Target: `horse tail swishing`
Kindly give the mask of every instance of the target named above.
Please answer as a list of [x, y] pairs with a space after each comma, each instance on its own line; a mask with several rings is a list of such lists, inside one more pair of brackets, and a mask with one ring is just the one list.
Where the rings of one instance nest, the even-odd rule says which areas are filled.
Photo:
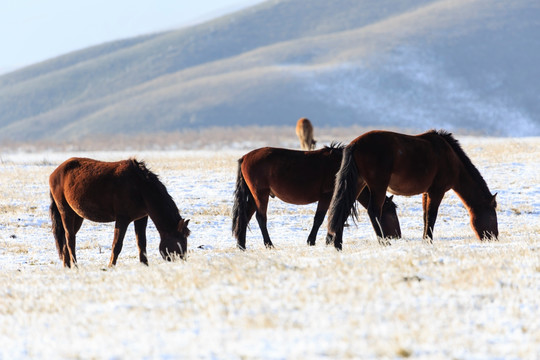
[[239, 249], [245, 249], [245, 238], [250, 216], [248, 213], [248, 207], [254, 203], [254, 199], [244, 178], [241, 167], [242, 166], [243, 158], [238, 160], [238, 168], [235, 192], [234, 193], [234, 201], [232, 213], [232, 231], [233, 235], [237, 240]]
[[65, 244], [65, 230], [62, 221], [61, 215], [59, 211], [56, 203], [51, 192], [50, 194], [51, 200], [50, 211], [50, 215], [52, 223], [52, 228], [54, 237], [60, 260], [64, 259], [63, 258], [63, 251]]
[[333, 236], [335, 248], [341, 251], [343, 226], [347, 218], [352, 214], [355, 221], [357, 217], [356, 200], [361, 189], [359, 187], [359, 175], [357, 166], [354, 157], [354, 147], [349, 144], [344, 150], [340, 169], [336, 176], [334, 191], [329, 209], [328, 224], [328, 232]]

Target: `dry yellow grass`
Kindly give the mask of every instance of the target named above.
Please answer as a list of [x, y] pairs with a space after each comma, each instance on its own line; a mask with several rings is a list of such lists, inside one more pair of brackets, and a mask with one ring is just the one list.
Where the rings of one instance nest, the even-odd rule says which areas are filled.
[[[540, 250], [539, 193], [540, 140], [462, 138], [463, 145], [493, 191], [499, 191], [500, 241], [479, 243], [468, 226], [468, 216], [454, 195], [449, 194], [442, 203], [433, 246], [421, 241], [421, 205], [418, 198], [396, 198], [404, 237], [386, 248], [378, 244], [363, 212], [358, 225], [345, 229], [343, 253], [324, 245], [322, 228], [315, 248], [305, 245], [315, 207], [293, 207], [272, 199], [269, 212], [269, 230], [277, 249], [265, 250], [257, 223], [252, 220], [245, 253], [236, 249], [230, 231], [230, 214], [237, 159], [244, 151], [198, 152], [144, 152], [140, 154], [169, 188], [183, 215], [194, 219], [187, 262], [164, 263], [157, 253], [158, 238], [155, 229], [149, 228], [149, 268], [138, 264], [132, 230], [129, 230], [117, 268], [106, 269], [112, 237], [112, 225], [84, 222], [78, 241], [79, 268], [71, 271], [61, 268], [49, 229], [47, 177], [64, 154], [46, 154], [47, 162], [4, 161], [0, 166], [2, 199], [0, 215], [0, 358], [426, 358], [502, 358], [535, 359], [540, 352]], [[124, 153], [96, 154], [102, 158], [124, 157]]]

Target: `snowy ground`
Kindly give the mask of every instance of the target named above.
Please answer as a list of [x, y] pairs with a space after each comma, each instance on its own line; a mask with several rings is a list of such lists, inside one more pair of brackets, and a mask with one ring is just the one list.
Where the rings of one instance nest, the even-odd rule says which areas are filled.
[[[325, 225], [320, 229], [317, 246], [309, 248], [305, 244], [316, 205], [294, 206], [271, 199], [269, 211], [269, 232], [277, 249], [265, 250], [255, 219], [248, 234], [246, 253], [236, 249], [231, 233], [230, 213], [236, 172], [236, 161], [246, 150], [86, 153], [43, 152], [28, 154], [1, 154], [0, 164], [0, 359], [35, 358], [311, 358], [540, 359], [540, 139], [495, 139], [466, 137], [459, 140], [486, 180], [492, 192], [498, 192], [500, 241], [482, 243], [474, 238], [466, 211], [454, 193], [448, 193], [440, 207], [433, 246], [421, 241], [422, 218], [420, 197], [395, 197], [404, 237], [386, 248], [377, 243], [365, 212], [361, 212], [358, 225], [345, 229], [343, 253], [324, 245]], [[144, 160], [166, 185], [184, 217], [190, 218], [189, 258], [186, 262], [165, 263], [158, 254], [158, 234], [151, 223], [148, 230], [150, 267], [139, 266], [132, 225], [128, 232], [116, 269], [107, 269], [114, 225], [85, 222], [78, 236], [77, 250], [79, 269], [67, 270], [61, 267], [50, 230], [48, 176], [59, 163], [75, 154], [109, 161], [134, 156]]]

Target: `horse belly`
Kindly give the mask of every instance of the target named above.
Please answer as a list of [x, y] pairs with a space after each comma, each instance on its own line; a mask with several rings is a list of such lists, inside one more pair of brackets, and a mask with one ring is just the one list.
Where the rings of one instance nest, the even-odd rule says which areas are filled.
[[314, 196], [309, 196], [308, 192], [297, 189], [289, 190], [291, 189], [285, 189], [275, 188], [271, 187], [271, 193], [273, 194], [281, 200], [289, 204], [302, 205], [310, 204], [319, 200], [319, 198]]
[[410, 196], [420, 194], [425, 192], [429, 188], [429, 184], [431, 183], [430, 179], [421, 179], [406, 177], [402, 177], [392, 174], [391, 178], [387, 189], [391, 194], [405, 196]]
[[116, 220], [116, 217], [113, 210], [108, 206], [101, 206], [104, 204], [98, 204], [93, 201], [87, 201], [82, 200], [78, 201], [71, 201], [70, 205], [75, 212], [81, 217], [95, 222], [112, 222]]

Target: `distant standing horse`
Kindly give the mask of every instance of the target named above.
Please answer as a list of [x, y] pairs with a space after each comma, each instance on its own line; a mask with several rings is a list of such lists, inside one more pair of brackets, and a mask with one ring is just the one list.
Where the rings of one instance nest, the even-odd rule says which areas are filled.
[[[308, 245], [315, 245], [317, 233], [325, 217], [333, 192], [335, 176], [340, 166], [343, 150], [342, 146], [332, 146], [314, 151], [299, 151], [267, 147], [254, 150], [244, 156], [239, 160], [233, 211], [233, 233], [240, 249], [245, 249], [246, 230], [249, 222], [254, 213], [261, 229], [265, 245], [269, 248], [273, 246], [267, 230], [267, 209], [269, 196], [277, 197], [285, 202], [298, 205], [318, 202], [313, 225], [307, 241]], [[381, 224], [387, 237], [401, 237], [401, 232], [396, 212], [396, 207], [391, 198], [387, 198], [383, 204]], [[367, 208], [369, 200], [369, 192], [366, 188], [363, 192], [359, 193], [358, 201]], [[331, 240], [327, 236], [327, 243]]]
[[299, 139], [301, 144], [301, 148], [304, 150], [312, 150], [315, 148], [316, 142], [313, 137], [313, 127], [310, 121], [306, 118], [302, 118], [298, 120], [296, 127], [296, 133]]
[[343, 224], [350, 213], [356, 214], [355, 201], [357, 195], [367, 187], [370, 191], [368, 214], [378, 237], [384, 237], [384, 230], [379, 227], [385, 196], [387, 189], [393, 194], [410, 196], [423, 193], [424, 229], [423, 237], [431, 240], [439, 206], [446, 192], [452, 188], [464, 203], [470, 214], [472, 228], [479, 239], [495, 239], [499, 236], [496, 212], [496, 194], [492, 195], [479, 172], [465, 153], [458, 142], [450, 133], [443, 131], [432, 131], [414, 136], [382, 131], [372, 131], [358, 137], [345, 148], [341, 167], [336, 178], [336, 185], [329, 212], [329, 233], [333, 235], [335, 248], [341, 251]]
[[114, 266], [121, 251], [126, 229], [133, 220], [138, 245], [140, 262], [148, 264], [146, 252], [146, 228], [149, 215], [161, 236], [159, 249], [163, 258], [170, 261], [175, 256], [185, 257], [187, 249], [187, 238], [190, 233], [188, 226], [189, 221], [182, 218], [176, 205], [164, 186], [155, 174], [146, 168], [145, 164], [134, 159], [115, 162], [105, 162], [84, 158], [71, 158], [64, 162], [51, 174], [49, 179], [51, 198], [50, 212], [57, 249], [64, 266], [69, 267], [77, 262], [75, 253], [76, 235], [84, 219], [99, 222], [115, 222], [114, 238], [109, 266]]

